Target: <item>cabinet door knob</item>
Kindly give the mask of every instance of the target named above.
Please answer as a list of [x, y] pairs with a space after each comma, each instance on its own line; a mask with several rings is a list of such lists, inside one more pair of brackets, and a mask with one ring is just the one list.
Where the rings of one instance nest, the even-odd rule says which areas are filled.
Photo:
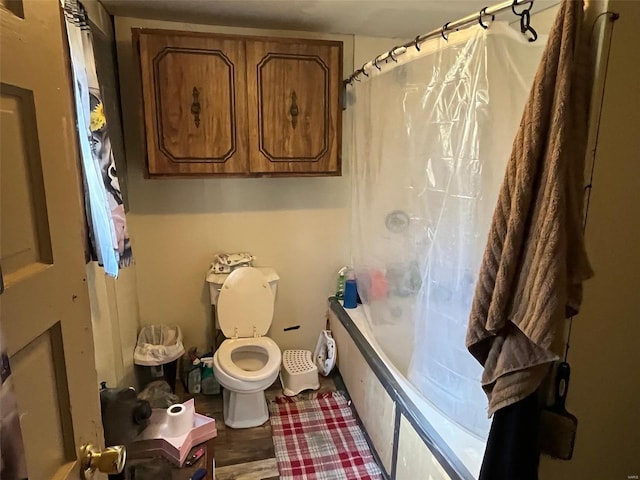
[[190, 111], [194, 117], [194, 123], [197, 128], [200, 124], [200, 119], [201, 105], [199, 99], [199, 91], [194, 85], [192, 92], [193, 101], [191, 105]]
[[289, 112], [291, 116], [291, 123], [293, 128], [295, 129], [297, 125], [297, 118], [299, 114], [299, 111], [297, 103], [297, 96], [295, 90], [292, 90], [291, 95], [291, 103], [290, 107]]

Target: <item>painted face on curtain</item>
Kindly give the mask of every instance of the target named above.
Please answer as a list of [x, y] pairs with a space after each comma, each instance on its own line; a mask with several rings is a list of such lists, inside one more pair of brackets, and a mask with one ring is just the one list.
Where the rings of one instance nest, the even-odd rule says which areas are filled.
[[124, 207], [111, 146], [103, 104], [99, 97], [100, 93], [98, 89], [90, 88], [90, 99], [91, 109], [90, 122], [92, 154], [97, 161], [100, 167], [102, 179], [105, 187], [115, 229], [120, 257], [120, 266], [126, 266], [130, 264], [132, 257], [131, 246], [126, 224]]

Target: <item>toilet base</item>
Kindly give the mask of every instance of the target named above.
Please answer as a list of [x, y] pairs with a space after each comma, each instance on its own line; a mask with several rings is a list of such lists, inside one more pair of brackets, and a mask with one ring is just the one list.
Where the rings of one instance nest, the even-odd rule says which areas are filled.
[[223, 400], [224, 422], [226, 426], [237, 429], [255, 427], [264, 424], [269, 418], [268, 410], [264, 391], [260, 391], [255, 393], [241, 393], [231, 391], [225, 388], [223, 391]]

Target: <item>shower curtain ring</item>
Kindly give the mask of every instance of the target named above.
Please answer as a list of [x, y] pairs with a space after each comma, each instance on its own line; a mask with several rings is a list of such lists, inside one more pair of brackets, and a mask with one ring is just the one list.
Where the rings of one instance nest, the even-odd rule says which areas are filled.
[[448, 22], [444, 24], [441, 30], [441, 35], [444, 40], [448, 42], [448, 38], [449, 37], [445, 36], [445, 32], [448, 28], [450, 22]]
[[369, 77], [369, 73], [368, 75], [365, 70], [366, 64], [366, 63], [364, 64], [363, 65], [360, 70], [364, 76]]
[[[520, 4], [518, 0], [513, 0], [511, 7], [512, 12], [517, 16], [522, 17], [524, 13], [531, 10], [533, 6], [535, 0], [530, 0], [521, 2]], [[517, 6], [524, 5], [524, 4], [528, 4], [528, 6], [520, 13], [517, 12], [515, 7]]]
[[[483, 20], [483, 16], [487, 15], [486, 11], [488, 7], [485, 6], [484, 8], [480, 10], [478, 20], [479, 24], [483, 29], [487, 29], [489, 25], [484, 23], [483, 24], [482, 18]], [[491, 21], [495, 21], [495, 15], [491, 14]]]
[[372, 63], [375, 67], [376, 68], [380, 71], [383, 69], [378, 65], [379, 57], [380, 56], [376, 56], [373, 60]]
[[393, 61], [396, 63], [397, 63], [397, 59], [394, 57], [393, 53], [397, 47], [393, 47], [388, 53], [388, 57]]
[[420, 35], [417, 35], [414, 40], [414, 45], [417, 51], [419, 51], [421, 50], [419, 44]]
[[528, 38], [528, 42], [533, 42], [537, 40], [538, 36], [537, 33], [530, 24], [530, 12], [528, 9], [523, 11], [520, 17], [520, 25], [521, 31], [524, 35], [528, 31], [532, 36]]
[[513, 0], [513, 2], [511, 6], [512, 12], [517, 16], [521, 16], [522, 14], [517, 12], [515, 8], [518, 4], [518, 0]]

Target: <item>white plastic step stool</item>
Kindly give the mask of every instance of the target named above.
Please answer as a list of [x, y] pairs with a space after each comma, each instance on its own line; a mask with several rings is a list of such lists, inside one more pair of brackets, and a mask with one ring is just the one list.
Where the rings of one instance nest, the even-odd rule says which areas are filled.
[[282, 357], [282, 367], [280, 373], [280, 378], [283, 388], [284, 395], [289, 396], [293, 396], [307, 389], [317, 390], [319, 386], [318, 368], [313, 361], [311, 352], [306, 350], [299, 350], [293, 349], [284, 351]]

